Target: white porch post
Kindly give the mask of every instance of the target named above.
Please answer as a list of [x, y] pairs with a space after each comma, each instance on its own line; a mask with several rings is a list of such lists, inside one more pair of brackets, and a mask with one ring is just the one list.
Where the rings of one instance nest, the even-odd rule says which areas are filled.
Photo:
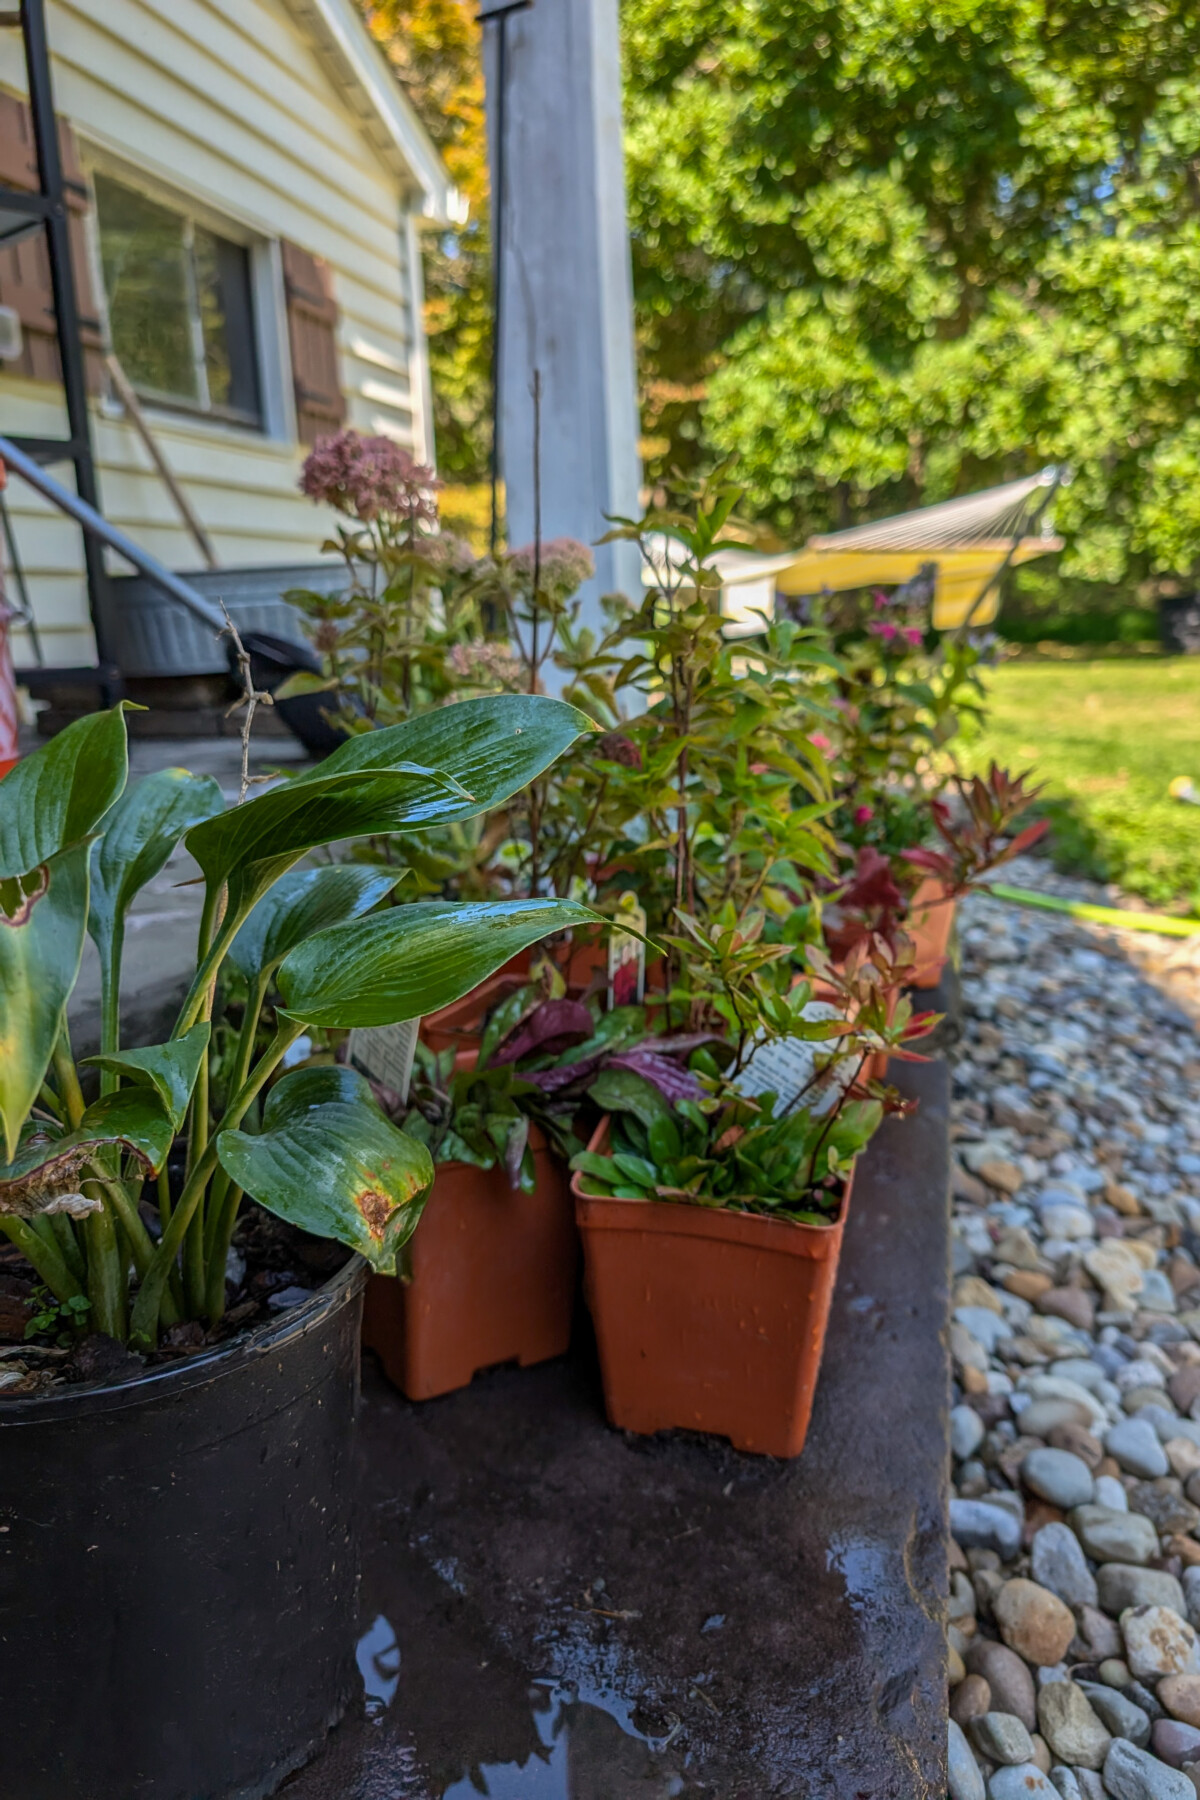
[[[484, 24], [494, 202], [502, 209], [499, 361], [500, 471], [506, 487], [508, 546], [517, 547], [534, 538], [532, 380], [536, 368], [541, 374], [541, 539], [570, 536], [590, 544], [606, 530], [605, 514], [637, 515], [640, 477], [630, 262], [625, 196], [617, 0], [533, 0], [531, 5]], [[636, 545], [616, 544], [595, 548], [596, 576], [584, 593], [584, 617], [599, 624], [599, 596], [618, 589], [636, 597], [641, 575]], [[507, 36], [505, 94], [498, 95], [499, 35]], [[505, 0], [482, 0], [484, 17]]]

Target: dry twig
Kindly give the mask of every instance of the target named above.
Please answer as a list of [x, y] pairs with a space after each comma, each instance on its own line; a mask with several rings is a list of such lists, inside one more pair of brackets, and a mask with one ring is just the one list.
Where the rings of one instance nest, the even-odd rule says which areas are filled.
[[273, 706], [273, 697], [269, 691], [256, 689], [253, 682], [250, 657], [244, 646], [239, 632], [223, 600], [219, 602], [226, 622], [225, 634], [229, 635], [234, 645], [239, 678], [243, 689], [243, 695], [228, 708], [225, 716], [229, 717], [244, 706], [247, 712], [241, 730], [241, 766], [238, 805], [243, 802], [253, 779], [249, 772], [250, 741], [255, 713], [259, 705]]

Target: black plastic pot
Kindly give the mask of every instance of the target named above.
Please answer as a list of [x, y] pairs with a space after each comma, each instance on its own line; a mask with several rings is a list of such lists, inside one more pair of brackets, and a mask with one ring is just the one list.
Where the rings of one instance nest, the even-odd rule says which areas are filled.
[[315, 1752], [353, 1694], [359, 1563], [352, 1454], [357, 1399], [363, 1266], [353, 1262], [307, 1302], [238, 1342], [124, 1385], [0, 1403], [0, 1800], [258, 1800]]

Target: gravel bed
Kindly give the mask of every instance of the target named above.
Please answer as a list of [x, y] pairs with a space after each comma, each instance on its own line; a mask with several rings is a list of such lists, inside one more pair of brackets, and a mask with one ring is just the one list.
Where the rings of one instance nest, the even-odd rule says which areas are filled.
[[[1115, 932], [975, 895], [960, 911], [965, 1027], [955, 1057], [953, 1160], [952, 1440], [949, 1785], [952, 1800], [1194, 1800], [1200, 1793], [1200, 1055], [1200, 943]], [[1118, 897], [1025, 859], [1006, 880], [1111, 905]]]

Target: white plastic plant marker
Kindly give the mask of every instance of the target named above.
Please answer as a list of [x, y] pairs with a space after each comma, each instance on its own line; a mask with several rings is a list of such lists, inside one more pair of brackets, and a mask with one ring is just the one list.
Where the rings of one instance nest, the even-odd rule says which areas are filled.
[[350, 1062], [364, 1075], [395, 1093], [402, 1102], [407, 1102], [418, 1034], [420, 1018], [378, 1027], [352, 1029], [349, 1038], [348, 1054]]
[[[643, 1002], [645, 991], [646, 946], [643, 938], [648, 924], [646, 913], [632, 890], [627, 890], [619, 896], [616, 916], [608, 945], [609, 1009]], [[636, 937], [620, 929], [623, 923], [643, 936]]]
[[[837, 1040], [819, 1041], [788, 1038], [761, 1042], [755, 1047], [735, 1083], [739, 1090], [750, 1098], [772, 1091], [778, 1096], [777, 1114], [796, 1103], [802, 1095], [804, 1104], [814, 1116], [822, 1116], [832, 1108], [853, 1082], [855, 1069], [853, 1059], [847, 1059], [817, 1077], [818, 1060], [828, 1054]], [[836, 1020], [844, 1016], [830, 1002], [813, 1000], [803, 1008], [803, 1018], [815, 1022]]]

